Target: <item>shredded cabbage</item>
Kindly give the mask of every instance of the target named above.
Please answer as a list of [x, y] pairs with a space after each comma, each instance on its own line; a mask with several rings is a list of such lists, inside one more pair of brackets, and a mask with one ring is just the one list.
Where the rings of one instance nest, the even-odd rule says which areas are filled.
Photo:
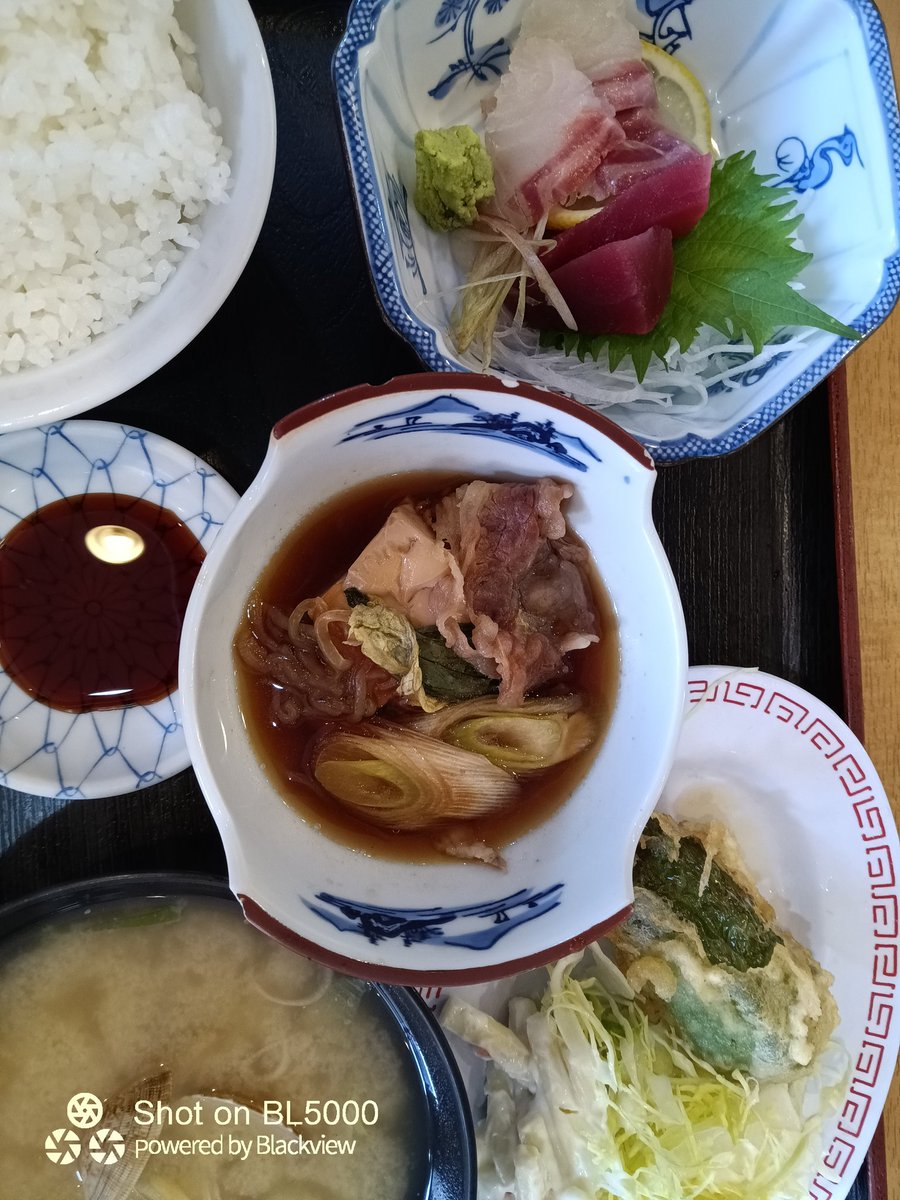
[[[539, 1007], [518, 1012], [514, 1041], [504, 1026], [500, 1037], [491, 1018], [456, 998], [443, 1019], [445, 1027], [491, 1055], [486, 1081], [487, 1110], [478, 1132], [480, 1200], [805, 1200], [821, 1154], [820, 1135], [824, 1111], [833, 1107], [840, 1089], [835, 1080], [820, 1091], [817, 1111], [809, 1113], [809, 1080], [763, 1085], [736, 1072], [727, 1078], [699, 1059], [663, 1021], [651, 1020], [620, 973], [596, 945], [587, 955], [575, 955], [554, 965]], [[531, 1057], [510, 1053], [520, 1039]]]

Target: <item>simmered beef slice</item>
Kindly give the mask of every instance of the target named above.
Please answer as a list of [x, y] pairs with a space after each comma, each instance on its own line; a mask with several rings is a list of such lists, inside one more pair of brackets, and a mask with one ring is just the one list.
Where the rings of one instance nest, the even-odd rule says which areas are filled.
[[441, 630], [451, 647], [474, 661], [490, 662], [501, 679], [499, 703], [510, 708], [521, 703], [527, 692], [566, 673], [565, 654], [596, 640], [596, 616], [583, 568], [585, 551], [569, 537], [560, 505], [574, 493], [570, 485], [543, 478], [533, 483], [498, 484], [476, 481], [461, 488], [439, 504], [436, 520], [438, 536], [443, 538], [462, 568], [466, 604], [472, 629], [471, 645], [454, 621], [445, 622]]

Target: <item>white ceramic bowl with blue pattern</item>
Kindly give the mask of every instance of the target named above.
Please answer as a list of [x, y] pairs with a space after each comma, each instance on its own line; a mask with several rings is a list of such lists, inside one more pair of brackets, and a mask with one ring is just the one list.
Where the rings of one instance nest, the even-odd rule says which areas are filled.
[[[138, 498], [169, 510], [191, 531], [205, 552], [209, 550], [237, 501], [237, 493], [208, 464], [177, 444], [141, 429], [100, 421], [68, 421], [0, 435], [0, 540], [34, 512], [61, 499], [99, 493]], [[26, 691], [8, 674], [0, 669], [0, 783], [18, 791], [63, 799], [97, 798], [130, 792], [158, 783], [191, 765], [184, 737], [181, 702], [177, 689], [155, 702], [77, 713], [49, 706]], [[100, 638], [134, 616], [115, 599], [95, 602], [97, 614], [90, 619], [91, 630]], [[84, 596], [74, 587], [71, 597], [62, 586], [59, 598], [60, 619], [70, 615], [65, 606], [82, 605]], [[74, 614], [74, 628], [88, 624]]]
[[[866, 336], [890, 313], [900, 290], [898, 199], [900, 192], [900, 119], [883, 25], [872, 0], [636, 0], [635, 19], [642, 36], [680, 58], [701, 81], [711, 104], [714, 139], [723, 157], [740, 150], [756, 151], [756, 169], [791, 189], [805, 218], [799, 235], [816, 260], [801, 275], [807, 298]], [[464, 277], [451, 237], [430, 231], [412, 205], [415, 174], [413, 141], [416, 130], [463, 123], [482, 128], [481, 104], [505, 69], [526, 0], [355, 0], [333, 68], [353, 182], [375, 288], [387, 319], [433, 370], [479, 369], [477, 359], [457, 353], [447, 333], [456, 289]], [[701, 389], [676, 385], [661, 371], [649, 374], [638, 394], [657, 397], [605, 408], [606, 414], [640, 440], [659, 462], [714, 455], [734, 450], [762, 431], [823, 379], [857, 343], [812, 331], [790, 353], [774, 348], [750, 364], [746, 354], [723, 354]], [[539, 357], [530, 369], [514, 372], [595, 404], [596, 366]], [[623, 366], [615, 373], [624, 389], [637, 384], [632, 370]]]
[[[568, 399], [529, 386], [466, 374], [417, 375], [337, 394], [299, 411], [276, 425], [265, 461], [202, 568], [185, 617], [179, 684], [192, 763], [224, 842], [231, 884], [251, 921], [303, 952], [344, 970], [392, 983], [477, 982], [551, 960], [598, 935], [631, 904], [633, 853], [641, 830], [665, 782], [681, 723], [686, 687], [686, 638], [678, 591], [650, 517], [655, 468], [647, 452], [612, 423]], [[572, 482], [576, 493], [567, 512], [573, 528], [587, 544], [615, 610], [622, 666], [612, 720], [593, 763], [568, 799], [542, 824], [503, 847], [507, 871], [454, 860], [429, 864], [382, 860], [339, 843], [285, 802], [251, 742], [242, 714], [233, 656], [233, 637], [244, 617], [252, 587], [292, 530], [315, 509], [350, 487], [410, 469], [469, 477], [555, 478]]]

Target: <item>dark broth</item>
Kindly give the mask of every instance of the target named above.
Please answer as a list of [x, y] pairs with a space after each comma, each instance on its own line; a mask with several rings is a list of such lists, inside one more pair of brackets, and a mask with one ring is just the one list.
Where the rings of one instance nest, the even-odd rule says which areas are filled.
[[[51, 708], [77, 713], [153, 703], [168, 695], [177, 684], [179, 638], [186, 606], [205, 553], [194, 534], [173, 512], [148, 501], [124, 494], [92, 493], [54, 501], [25, 518], [0, 541], [0, 666], [24, 691]], [[89, 549], [91, 533], [132, 539], [138, 554], [129, 561], [104, 560], [104, 543]]]
[[[472, 477], [421, 471], [384, 477], [357, 487], [321, 506], [292, 531], [257, 582], [254, 594], [288, 614], [301, 599], [323, 593], [341, 577], [384, 523], [391, 510], [406, 498], [421, 499], [438, 496], [470, 481]], [[336, 840], [372, 855], [408, 861], [448, 861], [433, 847], [433, 831], [413, 834], [377, 829], [342, 807], [305, 770], [308, 745], [321, 729], [321, 722], [313, 717], [289, 726], [278, 724], [271, 715], [271, 685], [246, 667], [235, 652], [240, 703], [249, 734], [266, 773], [283, 797], [306, 819]], [[567, 798], [584, 775], [605, 736], [617, 694], [620, 664], [618, 634], [611, 602], [595, 571], [589, 575], [598, 619], [600, 642], [571, 655], [573, 670], [565, 689], [581, 692], [598, 731], [594, 742], [579, 755], [530, 779], [520, 779], [522, 793], [512, 809], [490, 817], [466, 822], [474, 837], [500, 848], [546, 820]]]

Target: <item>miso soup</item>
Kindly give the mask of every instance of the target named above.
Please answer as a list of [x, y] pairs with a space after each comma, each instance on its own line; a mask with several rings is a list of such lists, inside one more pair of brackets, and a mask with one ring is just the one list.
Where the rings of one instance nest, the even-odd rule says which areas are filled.
[[379, 993], [365, 983], [336, 975], [283, 948], [246, 924], [235, 905], [210, 899], [101, 904], [92, 914], [58, 919], [10, 942], [0, 959], [0, 1200], [245, 1200], [365, 1200], [411, 1200], [422, 1195], [427, 1177], [427, 1113], [422, 1083]]

